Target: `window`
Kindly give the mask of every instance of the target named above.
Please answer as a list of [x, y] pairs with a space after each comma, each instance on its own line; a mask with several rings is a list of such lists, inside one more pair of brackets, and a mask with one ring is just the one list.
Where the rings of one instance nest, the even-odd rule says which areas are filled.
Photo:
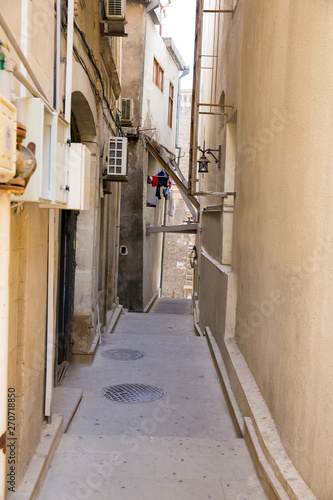
[[168, 115], [168, 124], [170, 128], [172, 128], [173, 110], [174, 91], [174, 87], [172, 83], [170, 81], [169, 88], [169, 96]]
[[154, 82], [163, 93], [164, 74], [164, 72], [163, 70], [156, 59], [154, 57], [153, 76], [153, 80]]

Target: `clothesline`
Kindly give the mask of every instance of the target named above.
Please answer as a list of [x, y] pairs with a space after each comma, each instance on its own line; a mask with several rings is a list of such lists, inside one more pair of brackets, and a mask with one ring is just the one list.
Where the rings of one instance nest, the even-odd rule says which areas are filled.
[[161, 199], [161, 194], [160, 192], [162, 186], [163, 188], [163, 196], [170, 201], [169, 205], [169, 209], [168, 211], [170, 216], [173, 216], [174, 206], [173, 194], [172, 189], [172, 180], [164, 169], [156, 175], [152, 176], [148, 176], [147, 183], [153, 185], [151, 186], [156, 188], [155, 196], [159, 199]]

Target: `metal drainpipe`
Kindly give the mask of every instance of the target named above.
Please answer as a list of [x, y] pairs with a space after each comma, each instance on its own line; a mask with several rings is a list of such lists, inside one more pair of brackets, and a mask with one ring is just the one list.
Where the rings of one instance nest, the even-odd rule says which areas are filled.
[[65, 119], [69, 124], [71, 120], [71, 105], [72, 83], [72, 77], [73, 55], [73, 47], [74, 25], [74, 0], [68, 0], [67, 21], [67, 43], [66, 66], [66, 84], [65, 107]]
[[[10, 43], [16, 52], [24, 67], [31, 78], [36, 88], [43, 97], [47, 99], [40, 84], [39, 84], [38, 80], [31, 67], [27, 59], [20, 46], [16, 40], [15, 37], [7, 23], [3, 15], [0, 10], [0, 25], [2, 28]], [[26, 29], [26, 19], [24, 19], [23, 28]]]
[[139, 127], [143, 127], [143, 106], [144, 86], [145, 65], [146, 46], [147, 42], [147, 17], [148, 15], [146, 10], [145, 25], [144, 43], [143, 50], [142, 71], [142, 75], [141, 96], [140, 110], [139, 121]]
[[46, 366], [45, 389], [45, 408], [44, 413], [47, 418], [47, 422], [51, 424], [52, 418], [53, 387], [54, 385], [54, 367], [55, 345], [54, 313], [54, 284], [55, 262], [55, 238], [54, 240], [55, 223], [54, 219], [55, 215], [55, 209], [49, 209], [48, 242], [48, 272], [47, 285], [48, 289], [47, 294], [47, 324], [46, 347]]
[[178, 154], [177, 163], [179, 167], [181, 151], [182, 147], [178, 145], [179, 135], [179, 125], [180, 105], [180, 100], [181, 90], [180, 79], [188, 75], [190, 71], [190, 67], [185, 65], [183, 73], [180, 75], [179, 80], [178, 87], [177, 106], [177, 110], [176, 131], [176, 144], [175, 148], [178, 149]]
[[60, 101], [60, 53], [61, 31], [61, 0], [56, 0], [56, 49], [55, 72], [55, 81], [54, 102], [55, 110], [59, 113]]
[[[162, 247], [161, 262], [161, 266], [160, 285], [160, 296], [162, 297], [163, 276], [164, 264], [165, 243], [165, 232], [163, 232], [162, 241]], [[164, 220], [163, 224], [165, 228], [166, 225], [167, 205], [167, 200], [165, 197], [164, 214]]]
[[0, 498], [5, 498], [6, 482], [6, 446], [7, 424], [8, 396], [8, 348], [9, 326], [9, 269], [10, 247], [10, 197], [6, 194], [0, 193], [0, 244], [1, 262], [0, 285], [0, 341], [1, 345], [0, 354]]
[[200, 91], [201, 69], [200, 71], [201, 61], [200, 59], [202, 43], [202, 32], [204, 0], [197, 0], [196, 17], [195, 46], [193, 76], [193, 89], [192, 100], [191, 123], [190, 144], [189, 175], [188, 184], [190, 193], [193, 194], [195, 190], [196, 180], [196, 165], [198, 138], [197, 139], [198, 130], [198, 105], [200, 97]]

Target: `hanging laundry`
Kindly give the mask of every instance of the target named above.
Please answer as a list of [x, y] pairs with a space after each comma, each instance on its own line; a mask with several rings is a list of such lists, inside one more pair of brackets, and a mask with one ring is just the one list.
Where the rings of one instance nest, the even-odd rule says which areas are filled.
[[169, 188], [169, 203], [168, 212], [169, 216], [173, 217], [174, 207], [174, 201], [173, 192], [171, 188]]
[[156, 189], [156, 197], [159, 199], [161, 199], [160, 188], [163, 187], [167, 187], [169, 182], [169, 176], [164, 169], [157, 174], [158, 182]]
[[152, 179], [152, 185], [153, 187], [157, 187], [158, 185], [158, 176], [153, 176]]

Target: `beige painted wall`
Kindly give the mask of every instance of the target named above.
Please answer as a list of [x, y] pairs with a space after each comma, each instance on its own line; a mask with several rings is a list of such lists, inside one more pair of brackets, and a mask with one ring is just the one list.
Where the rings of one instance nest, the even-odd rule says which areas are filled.
[[[17, 439], [16, 486], [20, 482], [33, 455], [38, 444], [43, 422], [44, 404], [45, 354], [46, 321], [47, 277], [48, 233], [48, 209], [39, 209], [37, 205], [26, 203], [16, 208], [12, 207], [11, 214], [10, 288], [10, 302], [9, 307], [10, 317], [8, 367], [8, 387], [14, 388], [17, 398], [15, 429]], [[53, 1], [41, 2], [36, 1], [27, 3], [28, 13], [27, 38], [28, 58], [48, 98], [52, 100], [52, 82], [53, 60], [47, 48], [52, 47], [53, 27]], [[0, 8], [19, 44], [22, 40], [21, 33], [21, 1], [9, 2], [0, 1]], [[20, 63], [10, 43], [10, 50], [5, 56], [14, 59], [20, 70]], [[12, 86], [19, 97], [22, 90], [18, 82], [12, 79]], [[0, 41], [6, 41], [6, 37], [1, 32]]]
[[[47, 309], [48, 210], [39, 208], [38, 204], [24, 203], [16, 207], [12, 206], [11, 226], [10, 303], [9, 361], [8, 386], [15, 388], [17, 397], [16, 425], [17, 437], [17, 487], [20, 483], [39, 442], [44, 416], [45, 349]], [[74, 60], [73, 71], [73, 90], [80, 92], [84, 95], [90, 107], [90, 120], [80, 119], [82, 142], [95, 140], [94, 126], [99, 130], [97, 143], [86, 143], [92, 153], [90, 220], [83, 211], [80, 216], [85, 230], [89, 225], [89, 232], [79, 231], [77, 245], [80, 264], [87, 272], [83, 279], [77, 273], [77, 289], [81, 296], [80, 308], [88, 293], [89, 300], [83, 304], [89, 320], [89, 330], [86, 340], [88, 351], [97, 326], [97, 299], [102, 296], [98, 294], [98, 267], [103, 264], [106, 275], [101, 302], [103, 313], [117, 301], [117, 280], [118, 238], [119, 230], [116, 226], [119, 210], [120, 186], [116, 183], [112, 196], [106, 200], [104, 210], [111, 216], [105, 229], [107, 253], [100, 258], [99, 236], [100, 188], [100, 147], [107, 138], [116, 132], [107, 126], [101, 112], [101, 106], [97, 110], [96, 99], [87, 76], [81, 67]], [[21, 45], [24, 39], [21, 30], [21, 7], [25, 2], [27, 6], [27, 48], [28, 60], [49, 100], [53, 104], [53, 68], [54, 2], [50, 0], [15, 0], [11, 2], [0, 0], [0, 8], [18, 41]], [[87, 0], [78, 4], [84, 5], [89, 15], [80, 7], [76, 20], [83, 29], [99, 65], [105, 55], [102, 50], [103, 44], [99, 37], [98, 4], [95, 0]], [[115, 65], [108, 70], [113, 76], [108, 83], [111, 106], [116, 107], [115, 99], [119, 97], [119, 80], [113, 72], [120, 67], [121, 41], [115, 39], [108, 48], [114, 59]], [[58, 220], [59, 212], [55, 209], [55, 297], [58, 267]], [[79, 49], [81, 57], [86, 58], [86, 66], [93, 76], [95, 71], [80, 45]], [[60, 93], [60, 103], [63, 108], [64, 86], [64, 66], [63, 63]], [[61, 47], [61, 58], [66, 57], [66, 44], [63, 36]], [[21, 70], [19, 61], [12, 47], [9, 56], [14, 59]], [[14, 81], [15, 92], [20, 96], [21, 86]], [[74, 43], [78, 45], [78, 35], [74, 34]], [[1, 31], [0, 36], [1, 41], [7, 41]], [[102, 323], [106, 315], [101, 313]]]
[[[333, 338], [331, 334], [333, 316], [331, 304], [333, 269], [332, 225], [330, 219], [333, 212], [332, 188], [331, 147], [333, 136], [331, 83], [333, 79], [332, 31], [333, 5], [330, 1], [312, 2], [308, 0], [260, 0], [253, 2], [239, 0], [234, 15], [224, 15], [215, 21], [215, 45], [208, 40], [208, 49], [219, 53], [218, 64], [206, 78], [202, 97], [218, 104], [221, 93], [225, 92], [226, 103], [235, 105], [228, 113], [226, 123], [237, 110], [237, 147], [235, 189], [237, 193], [235, 204], [232, 267], [237, 276], [237, 320], [235, 333], [238, 344], [270, 409], [286, 451], [301, 475], [320, 500], [331, 499], [333, 488], [330, 458], [333, 452], [333, 433], [332, 366]], [[218, 269], [205, 264], [200, 273], [207, 272], [209, 277], [201, 278], [200, 310], [206, 309], [205, 320], [212, 325], [215, 337], [221, 342], [224, 332], [218, 324], [224, 317], [223, 310], [217, 322], [206, 291], [211, 278], [215, 283]], [[201, 138], [205, 135], [207, 148], [222, 144], [225, 153], [225, 127], [220, 131], [217, 116], [201, 119]], [[223, 187], [223, 174], [216, 173], [213, 167], [205, 180], [206, 188]], [[203, 234], [202, 245], [216, 257], [217, 237], [208, 232]], [[211, 18], [210, 33], [214, 33], [214, 22]], [[221, 292], [221, 304], [225, 304], [224, 293]]]
[[48, 241], [48, 209], [41, 210], [35, 204], [27, 203], [17, 209], [12, 208], [11, 223], [10, 285], [10, 318], [8, 387], [14, 387], [17, 398], [16, 418], [17, 454], [17, 486], [21, 479], [34, 452], [38, 443], [43, 420], [45, 361], [46, 296], [47, 298], [47, 263]]

